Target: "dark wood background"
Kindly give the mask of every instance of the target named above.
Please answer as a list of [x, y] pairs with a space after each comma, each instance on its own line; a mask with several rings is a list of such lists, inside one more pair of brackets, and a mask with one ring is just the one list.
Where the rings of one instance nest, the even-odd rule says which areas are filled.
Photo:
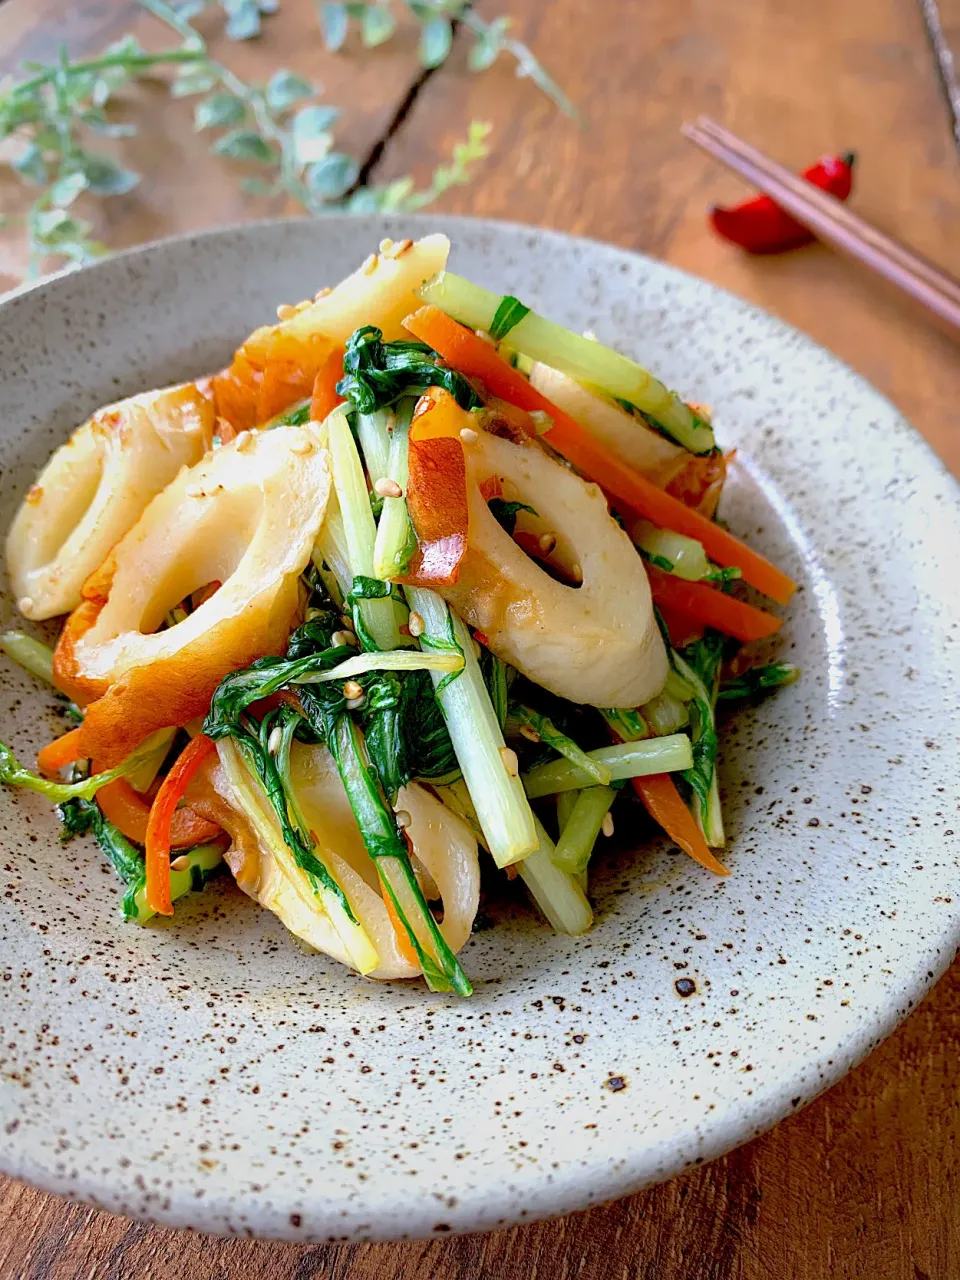
[[[308, 0], [284, 0], [262, 41], [239, 46], [216, 42], [217, 53], [251, 79], [287, 64], [323, 82], [330, 101], [349, 106], [339, 140], [358, 155], [379, 155], [375, 180], [413, 170], [422, 180], [474, 118], [493, 122], [492, 153], [472, 184], [448, 194], [441, 208], [554, 226], [644, 250], [724, 285], [798, 325], [859, 369], [898, 404], [954, 469], [960, 471], [960, 380], [956, 347], [885, 287], [820, 248], [768, 260], [748, 259], [707, 234], [703, 207], [738, 195], [739, 185], [680, 139], [679, 123], [704, 109], [785, 161], [802, 168], [823, 150], [859, 150], [856, 208], [956, 272], [960, 266], [960, 166], [917, 7], [912, 0], [643, 0], [478, 0], [485, 17], [505, 12], [583, 109], [585, 128], [567, 122], [505, 63], [482, 76], [467, 76], [461, 48], [407, 100], [418, 75], [412, 40], [401, 37], [375, 54], [325, 54]], [[0, 1179], [0, 1276], [7, 1280], [444, 1280], [488, 1275], [596, 1280], [775, 1280], [956, 1280], [960, 1273], [960, 1165], [956, 1098], [960, 1052], [960, 967], [956, 966], [895, 1036], [821, 1100], [738, 1152], [661, 1187], [586, 1214], [480, 1237], [345, 1249], [220, 1240], [132, 1223]], [[190, 108], [150, 88], [132, 95], [142, 134], [123, 144], [128, 161], [148, 174], [138, 191], [105, 204], [99, 231], [116, 246], [258, 213], [190, 129]], [[23, 58], [49, 58], [62, 38], [74, 53], [91, 52], [130, 28], [154, 48], [166, 39], [130, 0], [7, 0], [0, 9], [0, 76]], [[10, 230], [0, 236], [0, 287], [14, 283], [24, 267], [23, 248]], [[960, 0], [940, 0], [945, 22], [960, 48]], [[16, 189], [0, 178], [0, 209], [16, 209]], [[213, 11], [202, 22], [216, 31]]]

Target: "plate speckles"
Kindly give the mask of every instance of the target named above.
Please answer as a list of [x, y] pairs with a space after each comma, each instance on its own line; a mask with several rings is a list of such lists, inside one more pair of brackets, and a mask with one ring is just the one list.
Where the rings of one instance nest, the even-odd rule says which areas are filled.
[[[341, 1241], [484, 1229], [589, 1205], [669, 1176], [753, 1136], [833, 1083], [893, 1028], [951, 960], [958, 942], [957, 592], [951, 591], [960, 517], [956, 486], [895, 409], [825, 351], [743, 303], [679, 272], [612, 248], [523, 228], [463, 219], [328, 219], [246, 227], [157, 245], [9, 298], [0, 308], [2, 510], [10, 513], [50, 450], [92, 409], [117, 396], [212, 369], [279, 303], [345, 272], [383, 238], [448, 226], [457, 269], [538, 304], [552, 316], [637, 354], [688, 397], [713, 405], [720, 439], [740, 452], [722, 511], [732, 528], [795, 574], [802, 583], [777, 648], [805, 668], [802, 682], [728, 720], [721, 765], [734, 875], [720, 883], [637, 829], [638, 855], [609, 854], [594, 878], [598, 926], [582, 940], [553, 937], [530, 913], [506, 907], [465, 949], [477, 992], [469, 1003], [435, 997], [420, 987], [371, 985], [302, 947], [224, 882], [178, 906], [176, 921], [138, 929], [121, 922], [116, 884], [89, 843], [57, 844], [55, 819], [40, 796], [3, 792], [0, 806], [0, 1168], [117, 1211], [204, 1230]], [[58, 729], [50, 699], [5, 663], [0, 670], [0, 734], [26, 756]], [[0, 624], [13, 621], [9, 594], [0, 599]]]

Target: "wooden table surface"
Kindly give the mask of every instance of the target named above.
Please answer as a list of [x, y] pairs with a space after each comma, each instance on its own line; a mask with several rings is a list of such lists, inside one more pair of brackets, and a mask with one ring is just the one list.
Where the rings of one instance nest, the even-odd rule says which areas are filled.
[[[505, 12], [584, 111], [585, 128], [568, 122], [527, 82], [516, 80], [505, 63], [482, 75], [467, 75], [459, 47], [448, 65], [426, 79], [405, 112], [398, 111], [418, 73], [411, 40], [400, 38], [375, 53], [326, 54], [308, 0], [284, 0], [259, 43], [214, 46], [242, 75], [287, 64], [324, 82], [330, 101], [349, 105], [340, 141], [360, 156], [385, 143], [375, 180], [413, 170], [422, 179], [475, 118], [494, 122], [493, 151], [472, 184], [448, 194], [441, 208], [556, 226], [654, 254], [756, 301], [833, 349], [893, 399], [955, 470], [960, 470], [960, 382], [956, 346], [879, 283], [819, 247], [773, 259], [749, 259], [707, 234], [703, 207], [738, 196], [739, 184], [679, 138], [680, 121], [704, 110], [798, 168], [824, 150], [858, 149], [856, 208], [956, 272], [960, 269], [960, 168], [917, 7], [911, 0], [752, 0], [501, 0], [478, 0], [485, 17]], [[867, 1276], [885, 1280], [955, 1280], [960, 1273], [960, 1163], [956, 1101], [960, 1055], [960, 966], [956, 966], [898, 1033], [822, 1099], [732, 1155], [663, 1186], [586, 1214], [480, 1237], [348, 1249], [220, 1240], [128, 1222], [0, 1179], [0, 1277], [9, 1280], [309, 1280], [417, 1280], [478, 1276], [645, 1280], [817, 1280]], [[133, 107], [142, 129], [123, 154], [147, 175], [137, 192], [110, 200], [99, 231], [117, 246], [259, 213], [191, 131], [188, 104], [168, 104], [160, 90], [137, 91]], [[125, 0], [9, 0], [0, 7], [0, 76], [23, 58], [49, 58], [62, 38], [74, 53], [93, 52], [129, 28], [154, 48], [165, 40], [153, 21]], [[0, 288], [22, 271], [24, 253], [9, 233], [0, 239]], [[946, 25], [960, 37], [960, 0], [940, 0]], [[0, 180], [0, 208], [15, 204], [14, 188]], [[216, 31], [218, 15], [211, 10], [203, 29]]]

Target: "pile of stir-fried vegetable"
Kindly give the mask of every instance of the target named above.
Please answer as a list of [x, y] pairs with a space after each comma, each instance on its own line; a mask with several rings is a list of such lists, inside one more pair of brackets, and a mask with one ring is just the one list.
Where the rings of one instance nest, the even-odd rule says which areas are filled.
[[471, 993], [457, 955], [472, 930], [480, 899], [479, 842], [497, 868], [519, 877], [554, 930], [578, 935], [593, 921], [586, 880], [598, 837], [612, 834], [614, 805], [633, 821], [625, 784], [672, 840], [705, 868], [720, 875], [724, 833], [717, 778], [717, 703], [771, 690], [797, 677], [784, 662], [749, 668], [739, 648], [776, 632], [780, 619], [733, 594], [738, 579], [783, 605], [794, 588], [786, 576], [714, 520], [726, 468], [705, 410], [687, 404], [632, 360], [446, 271], [447, 239], [382, 244], [355, 275], [255, 332], [213, 379], [137, 397], [100, 411], [54, 455], [16, 515], [6, 549], [21, 612], [37, 620], [70, 613], [54, 653], [21, 632], [2, 637], [7, 654], [55, 686], [74, 727], [43, 750], [32, 774], [0, 743], [0, 781], [40, 792], [59, 804], [64, 840], [91, 831], [125, 885], [124, 914], [142, 924], [227, 864], [240, 886], [303, 938], [361, 973], [385, 978], [422, 974], [433, 990]]

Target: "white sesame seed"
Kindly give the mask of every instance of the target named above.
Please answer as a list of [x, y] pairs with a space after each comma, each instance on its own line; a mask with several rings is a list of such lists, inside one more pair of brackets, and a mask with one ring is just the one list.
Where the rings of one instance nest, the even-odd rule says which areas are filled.
[[190, 858], [186, 855], [180, 855], [170, 863], [171, 870], [176, 871], [184, 871], [189, 869], [190, 865]]
[[384, 477], [377, 480], [374, 486], [375, 492], [380, 496], [386, 498], [399, 498], [403, 496], [403, 491], [398, 483], [394, 480], [387, 477]]
[[42, 501], [44, 492], [41, 486], [35, 484], [30, 487], [25, 496], [26, 503], [30, 505], [37, 505]]
[[17, 605], [18, 610], [23, 614], [29, 616], [34, 608], [34, 600], [28, 596], [24, 596], [18, 600]]
[[532, 727], [525, 725], [521, 725], [520, 730], [521, 735], [529, 741], [535, 743], [539, 743], [541, 739], [540, 735]]
[[541, 551], [544, 555], [550, 555], [555, 548], [557, 541], [556, 535], [552, 533], [545, 533], [538, 538], [538, 544]]
[[319, 301], [328, 296], [333, 292], [332, 287], [324, 287], [317, 292], [314, 297], [314, 301]]
[[290, 444], [289, 448], [292, 453], [303, 456], [313, 452], [313, 442], [309, 437], [303, 436], [293, 440]]
[[460, 439], [464, 444], [471, 445], [477, 442], [479, 438], [478, 432], [468, 427], [460, 428], [459, 435]]
[[489, 332], [483, 329], [476, 329], [474, 332], [477, 337], [488, 344], [495, 347], [497, 344]]
[[510, 748], [505, 746], [499, 749], [499, 754], [505, 769], [510, 777], [514, 777], [518, 776], [519, 768], [519, 763], [517, 753]]
[[409, 828], [412, 824], [412, 816], [408, 811], [401, 809], [396, 811], [395, 817], [398, 827], [404, 830]]
[[389, 255], [395, 259], [400, 258], [413, 247], [413, 241], [410, 239], [405, 239], [394, 245]]
[[357, 638], [352, 631], [344, 630], [337, 630], [332, 633], [331, 638], [331, 644], [333, 647], [354, 646], [357, 644]]
[[185, 495], [190, 498], [200, 498], [204, 496], [204, 491], [201, 485], [197, 484], [191, 484], [186, 487], [185, 491]]
[[379, 243], [379, 252], [385, 255], [389, 255], [394, 245], [393, 239], [385, 238]]
[[537, 435], [542, 435], [549, 431], [554, 425], [554, 418], [543, 410], [531, 410], [530, 415], [533, 420]]
[[377, 254], [370, 254], [362, 265], [361, 270], [366, 275], [371, 275], [376, 271], [379, 260]]
[[285, 321], [291, 318], [297, 314], [297, 306], [289, 304], [280, 304], [276, 309], [277, 318], [281, 321]]
[[279, 751], [283, 736], [282, 728], [277, 724], [271, 731], [268, 737], [267, 748], [269, 754], [274, 755]]
[[570, 570], [570, 575], [575, 582], [582, 583], [583, 579], [583, 574], [582, 567], [578, 564], [574, 564]]
[[608, 811], [604, 816], [601, 829], [603, 836], [610, 838], [614, 833], [614, 821], [610, 812]]
[[362, 696], [356, 698], [347, 700], [345, 704], [346, 708], [351, 711], [357, 710], [364, 705], [365, 698]]
[[242, 452], [248, 449], [253, 442], [252, 433], [248, 430], [242, 430], [237, 436], [235, 440], [235, 446], [236, 450]]
[[425, 622], [421, 615], [415, 611], [412, 611], [409, 616], [408, 623], [409, 632], [412, 637], [417, 638], [423, 634], [425, 630]]
[[359, 683], [354, 680], [347, 680], [343, 686], [343, 696], [349, 700], [361, 699], [363, 695], [363, 688]]

